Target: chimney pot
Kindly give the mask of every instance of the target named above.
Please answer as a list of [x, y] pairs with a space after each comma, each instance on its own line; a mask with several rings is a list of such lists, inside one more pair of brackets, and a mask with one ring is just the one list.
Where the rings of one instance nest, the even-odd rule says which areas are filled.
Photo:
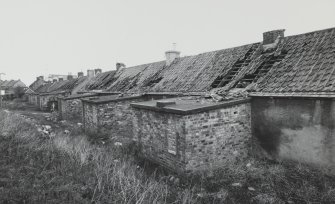
[[166, 66], [168, 66], [172, 64], [175, 59], [180, 57], [180, 53], [179, 51], [171, 50], [170, 51], [166, 51], [165, 53], [166, 59]]
[[278, 29], [280, 30], [276, 30], [265, 32], [263, 34], [263, 45], [265, 45], [275, 43], [275, 42], [279, 36], [280, 37], [283, 38], [284, 36], [285, 29]]

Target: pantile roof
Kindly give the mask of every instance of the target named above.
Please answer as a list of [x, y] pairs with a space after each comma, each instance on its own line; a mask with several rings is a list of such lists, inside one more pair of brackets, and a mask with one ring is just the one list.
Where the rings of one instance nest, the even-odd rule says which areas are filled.
[[323, 30], [292, 36], [286, 37], [283, 43], [282, 49], [286, 51], [287, 53], [284, 59], [280, 62], [274, 65], [273, 67], [264, 78], [259, 82], [255, 91], [259, 92], [276, 93], [298, 93], [329, 92], [335, 92], [335, 28], [331, 28], [329, 29]]

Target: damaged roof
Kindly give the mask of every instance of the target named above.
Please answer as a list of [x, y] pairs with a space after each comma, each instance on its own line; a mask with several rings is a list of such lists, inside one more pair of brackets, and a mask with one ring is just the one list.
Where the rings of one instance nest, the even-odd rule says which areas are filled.
[[[256, 43], [189, 56], [177, 58], [168, 66], [165, 61], [155, 62], [121, 69], [117, 71], [104, 72], [88, 80], [87, 84], [81, 88], [88, 91], [101, 90], [108, 92], [136, 94], [151, 93], [201, 93], [211, 92], [225, 97], [229, 91], [236, 89], [243, 89], [250, 92], [279, 94], [280, 93], [311, 93], [319, 92], [330, 93], [335, 91], [335, 28], [327, 29], [293, 36], [283, 37], [284, 30], [269, 31], [265, 33], [276, 34], [280, 33], [274, 41], [269, 43], [267, 39], [262, 42]], [[66, 85], [62, 85], [55, 88], [52, 86], [46, 88], [47, 91], [54, 91], [58, 89], [68, 89]]]
[[79, 86], [87, 80], [87, 76], [82, 76], [84, 77], [80, 77], [73, 79], [60, 81], [52, 82], [47, 83], [37, 89], [36, 92], [40, 93], [41, 94], [54, 94], [66, 92], [73, 92], [74, 89]]
[[273, 67], [264, 78], [265, 79], [260, 80], [255, 90], [256, 92], [271, 93], [276, 93], [280, 94], [287, 93], [308, 93], [315, 94], [315, 92], [319, 92], [330, 93], [335, 91], [335, 28], [329, 28], [331, 29], [322, 30], [299, 35], [286, 37], [281, 48], [287, 52], [287, 53], [283, 60], [273, 66]]
[[95, 76], [89, 80], [85, 86], [80, 90], [82, 91], [86, 91], [99, 90], [103, 90], [110, 86], [110, 85], [113, 81], [114, 78], [112, 77], [115, 75], [116, 71], [114, 69], [113, 71], [109, 71], [100, 73]]
[[193, 56], [187, 56], [176, 59], [171, 65], [167, 66], [166, 65], [165, 61], [156, 62], [137, 66], [123, 69], [116, 73], [115, 76], [116, 80], [112, 83], [108, 90], [110, 91], [133, 92], [204, 92], [209, 91], [214, 80], [226, 69], [231, 66], [240, 58], [244, 56], [253, 45], [253, 44], [243, 46], [204, 53]]
[[[206, 92], [212, 90], [220, 95], [224, 95], [230, 90], [234, 88], [244, 88], [250, 91], [279, 93], [288, 92], [331, 92], [335, 91], [335, 86], [334, 82], [335, 78], [335, 27], [330, 29], [322, 30], [309, 33], [285, 37], [279, 36], [274, 43], [265, 45], [261, 42], [257, 43], [190, 56], [178, 58], [169, 66], [166, 66], [165, 61], [156, 62], [123, 69], [116, 73], [113, 82], [108, 90], [110, 91], [131, 92], [135, 93], [142, 92]], [[279, 32], [284, 30], [273, 31]]]

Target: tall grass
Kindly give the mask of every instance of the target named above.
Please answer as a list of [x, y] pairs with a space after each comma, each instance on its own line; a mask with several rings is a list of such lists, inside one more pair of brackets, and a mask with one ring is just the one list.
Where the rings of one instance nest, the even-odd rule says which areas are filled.
[[212, 176], [206, 177], [199, 175], [188, 176], [178, 183], [171, 181], [171, 177], [157, 173], [149, 174], [144, 168], [140, 167], [131, 155], [125, 154], [125, 147], [104, 146], [90, 143], [88, 137], [79, 130], [72, 130], [70, 135], [64, 133], [60, 130], [52, 137], [46, 137], [37, 131], [35, 124], [24, 119], [17, 115], [0, 111], [0, 203], [134, 203], [138, 204], [157, 203], [180, 203], [184, 204], [199, 203], [284, 203], [290, 201], [294, 203], [335, 203], [335, 178], [315, 169], [299, 164], [283, 164], [251, 159], [238, 163], [231, 163], [214, 172]]
[[68, 135], [58, 132], [55, 137], [48, 138], [40, 134], [36, 129], [35, 125], [15, 115], [4, 112], [0, 113], [0, 149], [1, 158], [0, 173], [0, 203], [120, 203], [180, 203], [178, 199], [184, 200], [189, 203], [193, 203], [191, 197], [183, 198], [176, 197], [168, 184], [157, 179], [153, 176], [147, 176], [142, 168], [139, 168], [135, 162], [121, 153], [125, 152], [115, 147], [102, 147], [90, 144], [85, 135]]

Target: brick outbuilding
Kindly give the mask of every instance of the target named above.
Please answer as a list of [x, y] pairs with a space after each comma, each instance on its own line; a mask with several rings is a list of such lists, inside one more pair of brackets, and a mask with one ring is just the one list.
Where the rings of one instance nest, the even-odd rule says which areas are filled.
[[232, 100], [224, 102], [214, 102], [213, 100], [190, 97], [178, 98], [135, 103], [131, 105], [134, 110], [134, 139], [139, 146], [142, 156], [170, 169], [181, 173], [197, 171], [209, 171], [217, 168], [223, 165], [229, 161], [240, 160], [247, 157], [251, 144], [251, 129], [250, 106], [249, 99], [245, 98]]

